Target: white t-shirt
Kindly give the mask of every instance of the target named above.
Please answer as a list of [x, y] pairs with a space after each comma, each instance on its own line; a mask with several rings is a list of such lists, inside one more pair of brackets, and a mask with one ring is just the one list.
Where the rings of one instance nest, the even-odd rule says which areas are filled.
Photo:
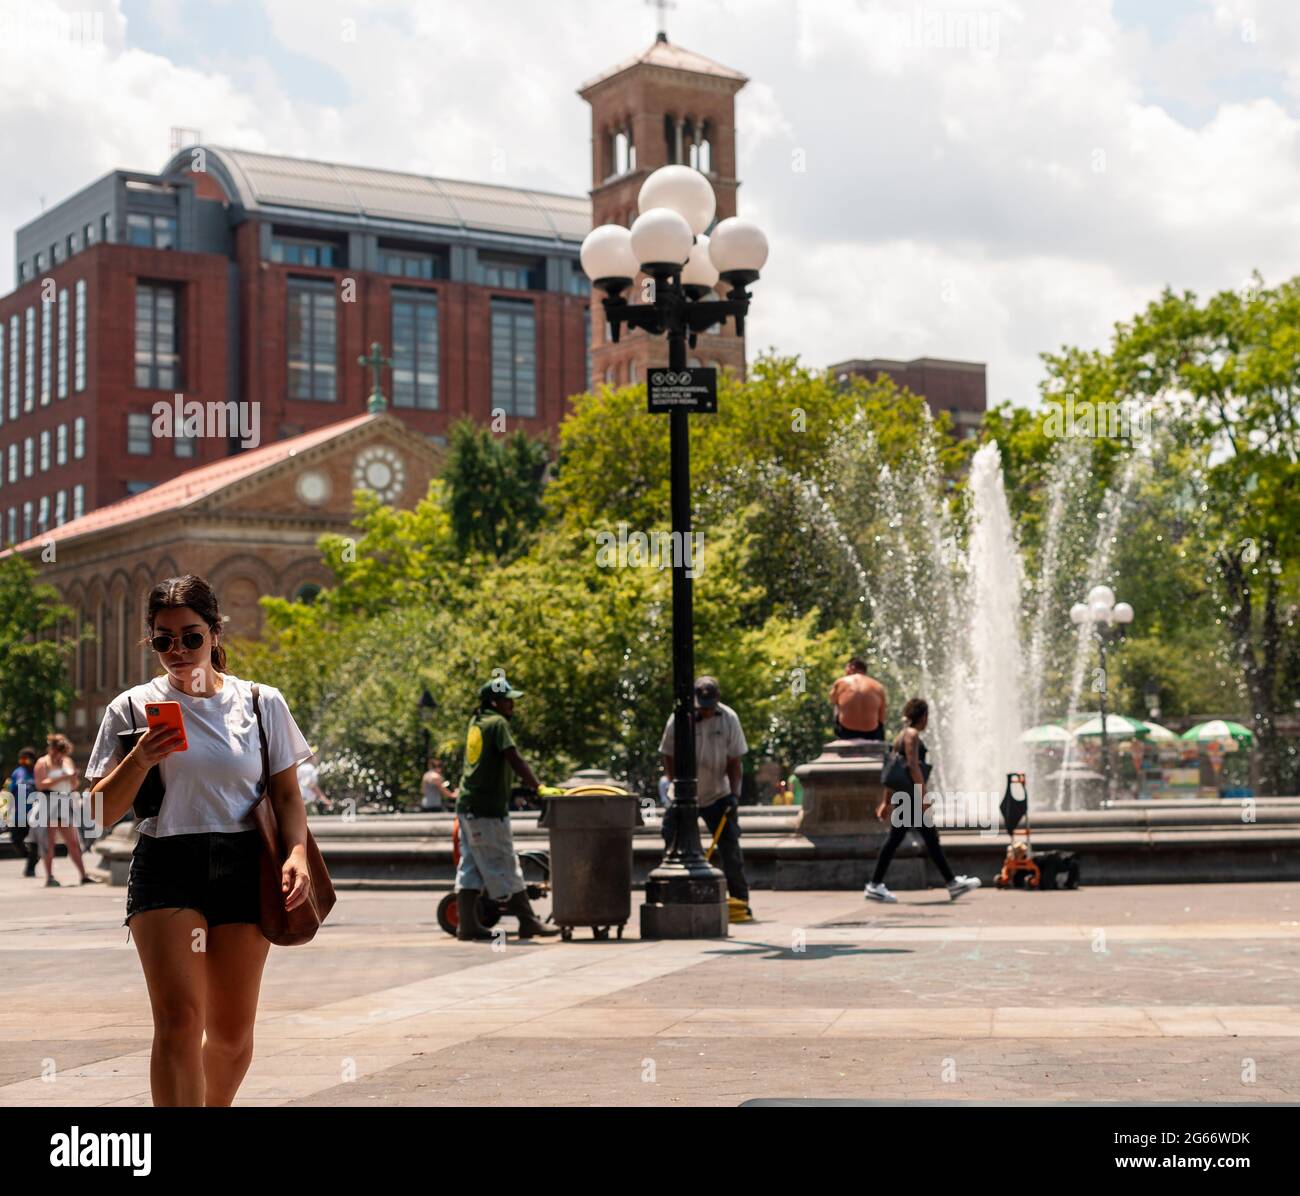
[[[730, 782], [726, 772], [728, 758], [744, 756], [748, 749], [739, 718], [731, 707], [719, 702], [712, 717], [694, 722], [697, 783], [697, 801], [701, 808], [730, 795]], [[660, 747], [661, 755], [675, 756], [674, 729], [675, 714], [668, 719]]]
[[[147, 730], [144, 703], [171, 700], [180, 703], [188, 748], [165, 757], [159, 765], [165, 791], [159, 816], [141, 820], [139, 833], [157, 837], [206, 832], [232, 833], [254, 828], [249, 816], [261, 777], [260, 743], [252, 703], [251, 682], [224, 673], [221, 691], [205, 698], [176, 690], [165, 675], [121, 693], [108, 705], [85, 771], [87, 789], [112, 771], [124, 757], [118, 734], [132, 729], [128, 700], [134, 708], [136, 729]], [[313, 757], [279, 690], [261, 684], [259, 705], [268, 748], [268, 765], [271, 776]]]

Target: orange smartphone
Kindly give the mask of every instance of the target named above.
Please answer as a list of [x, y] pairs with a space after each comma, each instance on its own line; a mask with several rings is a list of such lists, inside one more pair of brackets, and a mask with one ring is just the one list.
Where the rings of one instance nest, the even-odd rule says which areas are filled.
[[158, 727], [174, 729], [180, 733], [182, 741], [177, 751], [187, 751], [188, 744], [185, 735], [181, 705], [173, 700], [146, 704], [145, 709], [147, 723], [151, 730]]

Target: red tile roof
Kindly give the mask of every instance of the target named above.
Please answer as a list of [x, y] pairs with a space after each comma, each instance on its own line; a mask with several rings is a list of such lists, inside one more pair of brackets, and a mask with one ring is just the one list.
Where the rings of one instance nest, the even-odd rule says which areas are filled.
[[8, 553], [39, 549], [44, 544], [104, 531], [142, 520], [164, 511], [180, 509], [193, 504], [234, 483], [284, 461], [290, 457], [352, 430], [371, 420], [383, 417], [366, 413], [189, 470], [139, 493], [97, 509], [0, 552], [0, 559]]

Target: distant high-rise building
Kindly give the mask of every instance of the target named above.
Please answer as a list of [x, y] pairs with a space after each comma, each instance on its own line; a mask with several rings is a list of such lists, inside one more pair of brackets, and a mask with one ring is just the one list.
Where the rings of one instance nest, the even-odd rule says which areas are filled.
[[927, 400], [933, 414], [945, 412], [951, 417], [956, 435], [963, 437], [976, 435], [987, 407], [985, 364], [925, 357], [909, 361], [882, 359], [852, 359], [829, 366], [828, 371], [838, 382], [846, 382], [855, 377], [873, 380], [882, 375]]

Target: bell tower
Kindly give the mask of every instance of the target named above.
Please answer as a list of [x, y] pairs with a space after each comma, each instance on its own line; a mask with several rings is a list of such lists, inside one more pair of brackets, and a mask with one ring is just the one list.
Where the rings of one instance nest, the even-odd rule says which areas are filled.
[[[671, 44], [662, 28], [651, 47], [585, 83], [577, 93], [592, 106], [592, 225], [617, 224], [629, 228], [638, 214], [637, 198], [644, 179], [661, 165], [686, 164], [702, 171], [712, 184], [717, 199], [716, 222], [737, 214], [737, 193], [734, 97], [748, 80], [743, 74]], [[644, 380], [647, 367], [667, 364], [667, 341], [640, 331], [623, 331], [618, 345], [611, 342], [600, 314], [600, 296], [592, 295], [592, 382], [620, 385]], [[692, 364], [723, 367], [743, 378], [745, 369], [744, 342], [727, 323], [726, 330], [701, 333], [688, 358]], [[639, 277], [628, 299], [636, 302], [641, 282]]]

